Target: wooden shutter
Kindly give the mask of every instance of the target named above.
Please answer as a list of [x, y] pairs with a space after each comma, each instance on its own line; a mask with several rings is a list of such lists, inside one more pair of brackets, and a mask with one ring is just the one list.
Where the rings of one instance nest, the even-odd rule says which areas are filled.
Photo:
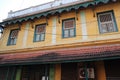
[[108, 12], [108, 13], [99, 14], [99, 15], [98, 19], [99, 17], [100, 29], [101, 33], [112, 32], [116, 31], [115, 30], [115, 25], [112, 12]]

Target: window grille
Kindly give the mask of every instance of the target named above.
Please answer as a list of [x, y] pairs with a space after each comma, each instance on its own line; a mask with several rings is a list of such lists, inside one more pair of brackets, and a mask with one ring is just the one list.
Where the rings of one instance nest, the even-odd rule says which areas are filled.
[[8, 45], [15, 45], [17, 40], [19, 30], [12, 30], [10, 34], [9, 41], [8, 40]]

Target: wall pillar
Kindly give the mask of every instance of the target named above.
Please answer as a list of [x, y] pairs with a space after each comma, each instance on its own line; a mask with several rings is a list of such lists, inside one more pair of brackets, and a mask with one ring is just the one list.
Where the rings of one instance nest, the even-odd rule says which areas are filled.
[[61, 64], [56, 64], [55, 69], [55, 80], [61, 80]]
[[82, 30], [82, 39], [85, 40], [88, 38], [87, 33], [86, 21], [85, 12], [83, 11], [81, 12], [80, 13], [81, 24]]
[[106, 80], [106, 75], [105, 70], [104, 61], [97, 61], [99, 62], [95, 62], [96, 74], [96, 80]]
[[52, 27], [53, 25], [52, 30], [52, 44], [56, 44], [56, 18], [55, 16], [52, 20]]
[[49, 76], [49, 80], [55, 80], [55, 66], [54, 65], [50, 65], [50, 69]]
[[22, 68], [20, 67], [17, 69], [16, 78], [15, 80], [20, 80], [21, 78], [21, 74]]
[[23, 43], [22, 47], [26, 47], [26, 46], [28, 35], [30, 24], [31, 23], [27, 23], [25, 27], [23, 39]]

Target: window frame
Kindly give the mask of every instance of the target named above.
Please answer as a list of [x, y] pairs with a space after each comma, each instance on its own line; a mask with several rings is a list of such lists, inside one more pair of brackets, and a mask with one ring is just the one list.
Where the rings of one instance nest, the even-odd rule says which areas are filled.
[[[115, 16], [114, 15], [114, 11], [112, 10], [108, 11], [106, 11], [97, 13], [97, 22], [98, 20], [99, 33], [102, 34], [115, 32], [118, 32], [118, 29]], [[104, 32], [103, 33], [101, 25], [102, 23], [100, 21], [100, 17], [98, 16], [103, 15], [105, 14], [110, 14], [112, 18], [113, 27], [115, 30], [114, 31], [110, 31]], [[105, 23], [105, 22], [104, 21], [104, 23]], [[106, 21], [106, 23], [107, 23], [107, 22]]]
[[[68, 18], [70, 19], [66, 19], [62, 20], [62, 38], [66, 38], [71, 38], [76, 36], [76, 22], [75, 18]], [[73, 20], [74, 22], [74, 24], [72, 28], [69, 28], [65, 29], [64, 25], [65, 21], [69, 21], [67, 20]], [[65, 36], [65, 30], [68, 30], [68, 36], [66, 37]], [[74, 30], [73, 36], [70, 35], [70, 30]]]
[[[33, 42], [36, 42], [40, 42], [45, 41], [46, 29], [46, 23], [42, 23], [44, 24], [39, 24], [35, 26], [34, 34], [34, 38]], [[40, 25], [45, 25], [45, 31], [40, 33], [39, 36], [40, 34], [39, 39], [38, 41], [36, 40], [36, 36], [37, 34], [36, 33], [37, 29], [36, 31], [37, 27], [41, 26], [40, 27], [42, 26]], [[42, 41], [41, 36], [43, 33], [44, 35], [44, 39]]]
[[[9, 46], [12, 45], [16, 45], [17, 43], [18, 36], [19, 34], [19, 30], [17, 29], [12, 29], [10, 32], [8, 39], [7, 45]], [[15, 31], [18, 30], [17, 37], [16, 38], [16, 42], [15, 43], [11, 44], [11, 38], [10, 38], [13, 31]], [[15, 39], [15, 38], [14, 37], [14, 39]]]

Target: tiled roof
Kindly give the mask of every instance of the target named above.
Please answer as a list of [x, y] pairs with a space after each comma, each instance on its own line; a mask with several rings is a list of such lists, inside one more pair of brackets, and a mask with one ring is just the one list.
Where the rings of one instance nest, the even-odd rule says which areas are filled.
[[15, 65], [26, 64], [31, 64], [35, 63], [33, 64], [49, 63], [65, 62], [80, 61], [98, 60], [100, 60], [101, 58], [101, 60], [113, 58], [120, 58], [120, 44], [116, 44], [112, 45], [107, 45], [95, 46], [81, 47], [71, 48], [67, 48], [55, 50], [50, 50], [40, 51], [26, 52], [20, 53], [8, 54], [4, 54], [0, 55], [0, 65], [11, 65], [11, 64], [13, 65], [17, 64]]

